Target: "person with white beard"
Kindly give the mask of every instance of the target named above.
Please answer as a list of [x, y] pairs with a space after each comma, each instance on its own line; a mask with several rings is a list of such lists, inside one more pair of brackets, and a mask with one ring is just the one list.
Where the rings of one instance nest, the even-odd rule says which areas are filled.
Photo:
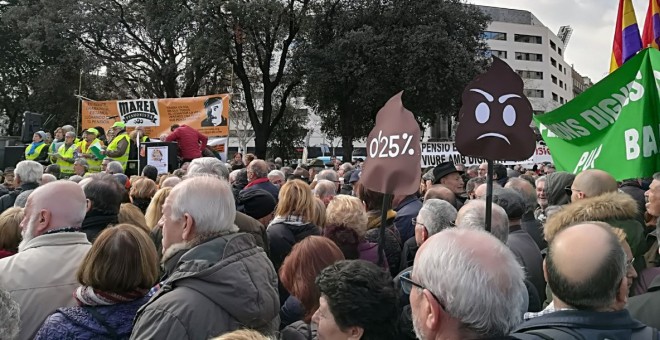
[[506, 337], [522, 320], [522, 314], [526, 290], [524, 282], [524, 272], [507, 246], [486, 231], [458, 228], [448, 229], [434, 235], [424, 242], [417, 252], [412, 272], [401, 276], [402, 290], [409, 295], [412, 312], [413, 326], [417, 339], [423, 340], [454, 339], [481, 339]]
[[18, 339], [32, 339], [46, 318], [58, 308], [77, 305], [72, 293], [79, 285], [75, 274], [91, 245], [84, 233], [79, 231], [85, 215], [87, 202], [82, 189], [76, 183], [68, 181], [58, 181], [36, 188], [28, 198], [24, 211], [24, 217], [20, 224], [23, 238], [17, 254], [0, 260], [0, 287], [8, 291], [12, 297], [20, 306], [21, 327]]

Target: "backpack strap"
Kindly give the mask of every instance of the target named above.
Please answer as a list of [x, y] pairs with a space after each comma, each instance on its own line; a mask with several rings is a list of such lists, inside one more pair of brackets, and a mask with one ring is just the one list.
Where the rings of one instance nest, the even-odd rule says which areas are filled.
[[107, 330], [110, 335], [111, 340], [112, 339], [121, 339], [119, 335], [117, 333], [114, 328], [110, 327], [110, 325], [106, 322], [105, 318], [92, 307], [82, 307], [91, 314], [93, 318], [97, 321]]

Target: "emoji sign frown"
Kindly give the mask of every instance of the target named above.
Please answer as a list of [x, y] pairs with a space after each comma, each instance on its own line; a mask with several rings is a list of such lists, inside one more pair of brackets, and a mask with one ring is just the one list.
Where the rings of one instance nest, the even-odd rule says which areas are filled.
[[530, 126], [532, 119], [532, 106], [523, 93], [523, 80], [506, 63], [493, 56], [493, 62], [489, 70], [475, 79], [467, 86], [462, 95], [462, 106], [459, 113], [459, 122], [456, 133], [456, 148], [464, 155], [478, 157], [493, 160], [503, 160], [516, 161], [525, 160], [532, 156], [536, 146], [536, 137]]

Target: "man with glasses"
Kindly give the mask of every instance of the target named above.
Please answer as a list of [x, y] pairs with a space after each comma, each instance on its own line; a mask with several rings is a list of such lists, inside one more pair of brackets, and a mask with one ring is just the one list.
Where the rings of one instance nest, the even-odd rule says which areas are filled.
[[[645, 325], [633, 318], [625, 307], [628, 299], [629, 287], [626, 275], [628, 268], [627, 255], [609, 224], [598, 222], [586, 222], [565, 228], [557, 233], [550, 243], [544, 269], [550, 287], [553, 293], [554, 310], [527, 321], [520, 326], [513, 335], [523, 334], [533, 334], [536, 339], [658, 339], [658, 331]], [[520, 339], [529, 339], [521, 335]]]
[[413, 327], [418, 340], [445, 339], [482, 339], [490, 337], [506, 337], [522, 320], [522, 312], [526, 310], [524, 299], [526, 295], [523, 270], [518, 264], [510, 250], [501, 242], [487, 232], [466, 228], [451, 228], [429, 238], [421, 247], [416, 256], [414, 269], [401, 276], [402, 289], [409, 294], [409, 299], [412, 311]]

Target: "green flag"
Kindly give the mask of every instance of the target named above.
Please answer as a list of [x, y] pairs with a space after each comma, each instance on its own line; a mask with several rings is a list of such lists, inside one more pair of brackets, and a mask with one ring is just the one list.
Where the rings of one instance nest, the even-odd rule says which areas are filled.
[[660, 67], [660, 51], [653, 49], [645, 49], [614, 72], [570, 102], [551, 112], [535, 117], [535, 121], [552, 154], [557, 170], [565, 171], [576, 174], [587, 169], [600, 169], [608, 172], [618, 180], [650, 176], [660, 168], [660, 156], [658, 152], [658, 141], [660, 137], [660, 105], [659, 101]]

